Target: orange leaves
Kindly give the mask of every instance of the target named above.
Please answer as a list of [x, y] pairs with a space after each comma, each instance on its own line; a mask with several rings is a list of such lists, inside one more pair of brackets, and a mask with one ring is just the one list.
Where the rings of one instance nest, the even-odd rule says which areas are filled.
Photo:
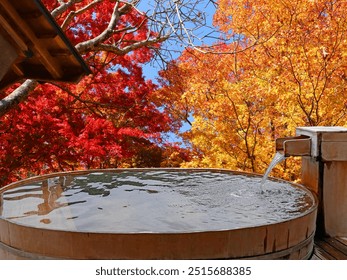
[[[180, 59], [175, 71], [169, 71], [165, 73], [165, 78], [175, 81], [175, 75], [181, 71], [186, 72], [191, 69], [190, 76], [180, 76], [181, 94], [177, 94], [175, 83], [169, 83], [161, 90], [172, 97], [169, 109], [181, 110], [183, 104], [189, 104], [188, 109], [193, 116], [194, 121], [190, 132], [182, 136], [192, 144], [194, 152], [201, 155], [185, 165], [192, 166], [221, 167], [258, 171], [253, 159], [256, 152], [254, 148], [257, 141], [257, 132], [259, 128], [259, 122], [262, 122], [263, 107], [258, 105], [261, 100], [256, 93], [258, 86], [248, 82], [251, 75], [245, 73], [244, 69], [235, 64], [235, 57], [231, 56], [209, 55], [187, 52]], [[245, 76], [245, 82], [240, 79]]]
[[[233, 14], [232, 19], [220, 21], [223, 25], [233, 29], [238, 24], [242, 26], [242, 32], [247, 39], [258, 40], [254, 52], [250, 53], [254, 71], [264, 78], [272, 72], [275, 79], [268, 80], [272, 91], [287, 95], [286, 102], [292, 108], [301, 111], [303, 124], [316, 125], [324, 122], [323, 105], [329, 105], [330, 101], [326, 98], [330, 91], [336, 91], [336, 84], [344, 84], [343, 80], [339, 79], [335, 80], [341, 74], [337, 74], [345, 67], [346, 61], [341, 60], [346, 48], [346, 31], [347, 24], [345, 13], [346, 5], [345, 1], [298, 1], [272, 1], [268, 3], [264, 1], [252, 1], [252, 6], [248, 6], [248, 1], [237, 1], [236, 8], [232, 5], [232, 1], [226, 1], [221, 0], [220, 4], [229, 2], [230, 6], [222, 5], [217, 13], [221, 15]], [[252, 10], [251, 14], [236, 10], [237, 6]], [[344, 98], [344, 94], [341, 90], [340, 98]], [[255, 34], [261, 35], [258, 39]]]
[[[219, 6], [214, 19], [217, 26], [238, 40], [227, 46], [223, 46], [223, 52], [229, 55], [202, 55], [195, 52], [185, 52], [176, 63], [176, 71], [167, 70], [164, 77], [172, 82], [165, 85], [162, 90], [170, 102], [170, 108], [179, 111], [183, 108], [194, 117], [191, 130], [182, 136], [192, 144], [193, 152], [200, 155], [187, 165], [192, 166], [224, 167], [263, 172], [273, 155], [274, 139], [281, 136], [293, 135], [297, 126], [312, 125], [347, 125], [347, 109], [345, 105], [347, 101], [346, 81], [347, 61], [347, 18], [345, 14], [347, 7], [347, 1], [325, 1], [321, 0], [309, 1], [300, 0], [296, 1], [282, 0], [267, 1], [263, 0], [250, 1], [244, 0], [218, 0]], [[293, 180], [292, 174], [298, 173], [297, 162], [288, 162], [289, 169], [277, 168], [277, 175]], [[181, 85], [177, 92], [177, 84]]]

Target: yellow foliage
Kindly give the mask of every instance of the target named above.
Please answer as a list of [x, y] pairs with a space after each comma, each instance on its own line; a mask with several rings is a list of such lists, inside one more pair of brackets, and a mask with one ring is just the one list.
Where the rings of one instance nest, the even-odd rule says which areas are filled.
[[[347, 1], [337, 0], [332, 1], [276, 0], [271, 1], [259, 0], [218, 0], [219, 7], [214, 19], [217, 26], [235, 40], [232, 44], [216, 47], [216, 52], [229, 54], [202, 54], [189, 49], [166, 71], [162, 75], [165, 85], [160, 89], [162, 102], [171, 113], [180, 120], [189, 120], [189, 115], [193, 117], [191, 130], [181, 135], [191, 146], [196, 156], [183, 166], [196, 167], [219, 167], [263, 173], [274, 153], [274, 138], [293, 135], [297, 126], [346, 125], [347, 101], [347, 20], [346, 15]], [[294, 181], [299, 171], [297, 159], [276, 168], [274, 174]]]

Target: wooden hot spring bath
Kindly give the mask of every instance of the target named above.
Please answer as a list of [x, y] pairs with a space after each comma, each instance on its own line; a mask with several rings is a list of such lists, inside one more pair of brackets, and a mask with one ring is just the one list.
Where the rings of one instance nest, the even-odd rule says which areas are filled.
[[261, 176], [245, 173], [216, 169], [109, 169], [104, 170], [81, 171], [51, 174], [28, 179], [6, 186], [0, 190], [0, 259], [308, 259], [312, 252], [317, 210], [317, 201], [314, 195], [302, 186], [271, 178], [261, 187]]

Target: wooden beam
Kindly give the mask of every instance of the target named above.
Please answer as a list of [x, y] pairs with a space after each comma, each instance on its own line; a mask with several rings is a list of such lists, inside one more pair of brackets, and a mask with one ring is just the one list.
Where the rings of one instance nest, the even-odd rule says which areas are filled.
[[33, 19], [37, 19], [43, 16], [41, 12], [37, 10], [33, 11], [21, 11], [19, 12], [22, 17]]
[[36, 33], [36, 37], [41, 40], [42, 39], [53, 39], [57, 37], [57, 34], [54, 32], [39, 32], [41, 33]]
[[11, 37], [15, 44], [17, 44], [18, 47], [20, 51], [24, 52], [28, 50], [28, 46], [27, 45], [22, 39], [8, 22], [1, 14], [0, 16], [0, 23], [2, 27], [10, 37]]
[[14, 8], [9, 2], [8, 0], [1, 0], [0, 4], [7, 12], [14, 22], [19, 26], [23, 33], [32, 43], [32, 49], [38, 56], [38, 57], [42, 63], [47, 69], [51, 74], [54, 79], [60, 79], [64, 74], [60, 66], [54, 59], [46, 49], [42, 42], [34, 33], [25, 21], [21, 17]]
[[18, 56], [16, 49], [0, 34], [0, 47], [1, 51], [3, 54], [0, 58], [0, 80], [5, 76], [8, 71], [12, 66]]
[[67, 57], [72, 55], [70, 51], [65, 49], [50, 49], [49, 52], [52, 57]]

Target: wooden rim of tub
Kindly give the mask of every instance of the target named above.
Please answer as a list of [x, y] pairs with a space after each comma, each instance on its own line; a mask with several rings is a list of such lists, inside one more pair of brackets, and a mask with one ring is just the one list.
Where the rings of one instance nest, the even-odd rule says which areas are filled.
[[[12, 221], [0, 218], [0, 256], [2, 250], [14, 258], [47, 259], [191, 259], [302, 259], [308, 258], [312, 252], [316, 222], [318, 200], [313, 193], [301, 185], [279, 179], [269, 178], [273, 181], [285, 182], [297, 188], [305, 190], [312, 199], [312, 207], [295, 218], [275, 223], [258, 226], [227, 230], [175, 233], [113, 233], [81, 232], [46, 229], [20, 225]], [[40, 181], [53, 177], [71, 175], [83, 175], [95, 172], [105, 172], [120, 173], [126, 171], [166, 171], [170, 172], [181, 171], [196, 172], [203, 171], [258, 177], [262, 175], [251, 173], [234, 171], [223, 169], [211, 169], [203, 168], [199, 169], [167, 168], [135, 168], [133, 169], [104, 169], [62, 172], [34, 177], [13, 183], [0, 189], [0, 195], [5, 191], [28, 183]]]

